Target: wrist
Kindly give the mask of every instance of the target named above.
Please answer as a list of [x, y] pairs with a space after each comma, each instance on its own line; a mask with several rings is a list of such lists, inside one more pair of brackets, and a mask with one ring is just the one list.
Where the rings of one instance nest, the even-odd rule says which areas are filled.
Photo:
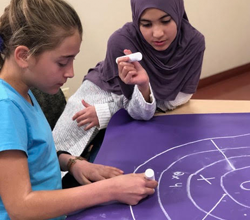
[[143, 83], [137, 84], [138, 88], [140, 91], [144, 91], [149, 89], [149, 80], [144, 81]]
[[81, 160], [79, 161], [84, 160], [86, 159], [82, 158], [84, 157], [78, 156], [74, 158], [70, 158], [67, 163], [67, 168], [68, 172], [72, 173], [71, 172], [72, 168], [77, 162], [77, 160]]
[[146, 102], [150, 102], [150, 98], [153, 99], [149, 96], [151, 95], [150, 88], [149, 84], [148, 84], [141, 86], [142, 85], [139, 86], [138, 84], [138, 88], [141, 93], [143, 96]]

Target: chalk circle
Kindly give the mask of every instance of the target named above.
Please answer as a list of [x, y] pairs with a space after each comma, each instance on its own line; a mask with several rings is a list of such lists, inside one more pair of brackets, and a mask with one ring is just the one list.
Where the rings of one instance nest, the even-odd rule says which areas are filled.
[[[158, 180], [159, 184], [157, 188], [157, 195], [160, 208], [166, 219], [170, 220], [176, 218], [176, 213], [170, 213], [169, 210], [172, 212], [174, 207], [164, 203], [162, 201], [160, 190], [161, 182], [164, 175], [168, 179], [167, 172], [171, 170], [180, 162], [193, 156], [204, 155], [216, 152], [225, 159], [215, 159], [205, 165], [199, 166], [196, 168], [194, 173], [189, 174], [186, 184], [186, 191], [185, 193], [181, 192], [183, 202], [185, 199], [185, 194], [186, 192], [186, 199], [188, 199], [196, 210], [204, 213], [203, 219], [208, 218], [206, 217], [223, 220], [226, 218], [219, 217], [217, 213], [212, 213], [214, 209], [221, 203], [220, 211], [223, 210], [220, 214], [224, 214], [227, 218], [230, 213], [224, 210], [228, 210], [227, 203], [227, 196], [234, 202], [241, 206], [240, 211], [236, 211], [235, 215], [239, 216], [239, 220], [242, 216], [247, 216], [246, 211], [243, 207], [250, 208], [250, 191], [250, 178], [246, 179], [249, 175], [250, 169], [249, 163], [250, 163], [248, 152], [249, 146], [232, 146], [228, 147], [228, 142], [227, 145], [222, 147], [216, 145], [213, 149], [204, 144], [198, 151], [192, 152], [192, 148], [189, 146], [190, 151], [185, 152], [182, 157], [180, 157], [176, 160], [174, 160], [162, 170], [158, 170]], [[200, 177], [201, 172], [206, 171], [210, 168], [214, 170], [217, 165], [222, 166], [218, 169], [220, 174], [216, 173], [216, 175], [207, 177], [217, 177], [218, 181], [215, 185], [217, 191], [221, 193], [209, 202], [205, 198], [205, 200], [196, 201], [191, 194], [191, 187], [196, 185], [191, 183], [192, 180], [198, 183], [196, 176]], [[233, 138], [234, 140], [245, 137], [249, 138], [249, 134], [244, 134], [244, 135], [221, 137], [202, 139], [195, 141], [172, 147], [155, 155], [136, 167], [134, 173], [146, 166], [151, 162], [158, 160], [162, 155], [163, 157], [168, 153], [182, 147], [193, 145], [197, 143], [206, 143], [207, 141], [224, 139], [222, 140]], [[133, 207], [130, 205], [130, 209], [133, 220], [139, 219], [139, 215], [137, 219]], [[232, 151], [231, 156], [226, 157], [225, 151]], [[231, 160], [237, 164], [240, 168], [236, 168], [231, 164]], [[209, 208], [205, 207], [202, 208], [204, 202], [205, 205], [210, 205]], [[211, 186], [208, 182], [205, 186]], [[183, 185], [179, 191], [183, 191]], [[184, 171], [180, 172], [174, 172], [177, 173], [184, 173]], [[211, 191], [213, 189], [214, 182], [212, 186]], [[185, 211], [182, 214], [186, 216]], [[202, 205], [198, 203], [202, 201]], [[186, 204], [192, 207], [189, 203]], [[226, 172], [231, 169], [232, 171]]]
[[248, 181], [246, 181], [241, 184], [240, 187], [244, 190], [250, 191], [250, 180]]
[[250, 208], [250, 199], [249, 201], [250, 195], [250, 174], [249, 176], [250, 170], [250, 166], [246, 166], [248, 167], [243, 167], [239, 169], [233, 170], [224, 174], [221, 178], [221, 183], [222, 187], [228, 196], [234, 201], [238, 204], [244, 207], [249, 208]]

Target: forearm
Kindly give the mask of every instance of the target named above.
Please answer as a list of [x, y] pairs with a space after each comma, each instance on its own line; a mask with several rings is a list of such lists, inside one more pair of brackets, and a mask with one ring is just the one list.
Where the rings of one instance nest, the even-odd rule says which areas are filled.
[[151, 89], [149, 83], [146, 83], [146, 85], [138, 85], [137, 87], [140, 92], [142, 95], [145, 101], [146, 102], [151, 103], [152, 101], [150, 96], [151, 94]]
[[[0, 176], [1, 178], [5, 177], [5, 181], [0, 181], [0, 195], [6, 209], [11, 219], [17, 220], [22, 219], [28, 220], [31, 219], [50, 219], [54, 217], [61, 216], [90, 206], [109, 201], [114, 200], [114, 193], [118, 191], [115, 186], [115, 182], [112, 177], [109, 182], [105, 180], [98, 182], [91, 184], [64, 190], [59, 189], [53, 190], [55, 186], [51, 186], [51, 190], [40, 190], [38, 189], [34, 191], [30, 183], [30, 176], [28, 170], [28, 166], [27, 159], [23, 153], [18, 151], [11, 151], [4, 154], [0, 157], [1, 161], [0, 166], [2, 168], [9, 166], [8, 170], [6, 169], [1, 169], [2, 171]], [[59, 158], [65, 160], [65, 164], [66, 164], [71, 155], [63, 154]], [[46, 178], [41, 185], [46, 183]], [[1, 158], [6, 158], [5, 162]], [[87, 163], [87, 161], [81, 161]]]
[[[12, 204], [12, 210], [10, 214], [11, 219], [27, 219], [25, 220], [34, 219], [38, 220], [41, 219], [49, 219], [55, 217], [64, 215], [82, 209], [99, 204], [114, 200], [113, 198], [115, 187], [112, 187], [110, 179], [109, 180], [105, 180], [79, 187], [61, 190], [45, 191], [32, 191], [26, 196], [22, 199], [18, 201], [18, 204]], [[13, 207], [15, 207], [15, 211], [13, 213]]]

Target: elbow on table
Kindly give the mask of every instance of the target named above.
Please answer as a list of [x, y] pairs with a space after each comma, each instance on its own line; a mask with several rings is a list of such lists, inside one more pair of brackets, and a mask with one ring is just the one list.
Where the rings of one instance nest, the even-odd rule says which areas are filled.
[[151, 113], [149, 114], [143, 114], [135, 116], [131, 115], [132, 118], [136, 120], [140, 120], [147, 121], [153, 118], [154, 114], [155, 113]]

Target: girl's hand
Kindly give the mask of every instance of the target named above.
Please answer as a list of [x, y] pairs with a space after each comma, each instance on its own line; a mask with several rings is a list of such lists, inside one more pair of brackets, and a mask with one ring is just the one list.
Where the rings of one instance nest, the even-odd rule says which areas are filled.
[[[130, 63], [129, 61], [128, 63], [129, 58], [127, 57], [122, 57], [124, 58], [119, 58], [118, 63], [118, 68], [119, 76], [124, 83], [127, 84], [136, 85], [144, 87], [149, 84], [149, 78], [146, 71], [145, 70], [140, 64], [138, 61]], [[129, 50], [124, 50], [124, 53], [125, 55], [133, 53]]]
[[77, 160], [75, 164], [72, 166], [71, 171], [71, 172], [76, 180], [81, 184], [88, 184], [92, 182], [98, 181], [114, 177], [123, 174], [123, 171], [119, 169], [114, 167], [91, 163], [85, 160]]
[[144, 173], [140, 173], [142, 174], [129, 174], [116, 177], [109, 180], [109, 181], [113, 181], [114, 196], [117, 201], [131, 205], [137, 205], [140, 200], [145, 198], [149, 195], [151, 195], [155, 192], [155, 188], [156, 188], [158, 184], [157, 181], [153, 180], [147, 180]]
[[[137, 85], [139, 90], [142, 94], [145, 100], [145, 101], [149, 102], [150, 100], [150, 94], [149, 79], [148, 75], [146, 71], [141, 65], [138, 61], [132, 63], [128, 62], [129, 58], [127, 57], [123, 57], [118, 59], [118, 68], [119, 76], [124, 83], [127, 84], [133, 85]], [[133, 53], [129, 50], [124, 50], [125, 55]]]
[[99, 123], [95, 108], [94, 106], [90, 105], [86, 102], [83, 100], [82, 99], [82, 103], [85, 108], [82, 110], [78, 112], [73, 116], [72, 120], [76, 120], [76, 123], [77, 121], [79, 127], [86, 125], [86, 127], [84, 129], [85, 131], [93, 127], [98, 126], [99, 126]]

